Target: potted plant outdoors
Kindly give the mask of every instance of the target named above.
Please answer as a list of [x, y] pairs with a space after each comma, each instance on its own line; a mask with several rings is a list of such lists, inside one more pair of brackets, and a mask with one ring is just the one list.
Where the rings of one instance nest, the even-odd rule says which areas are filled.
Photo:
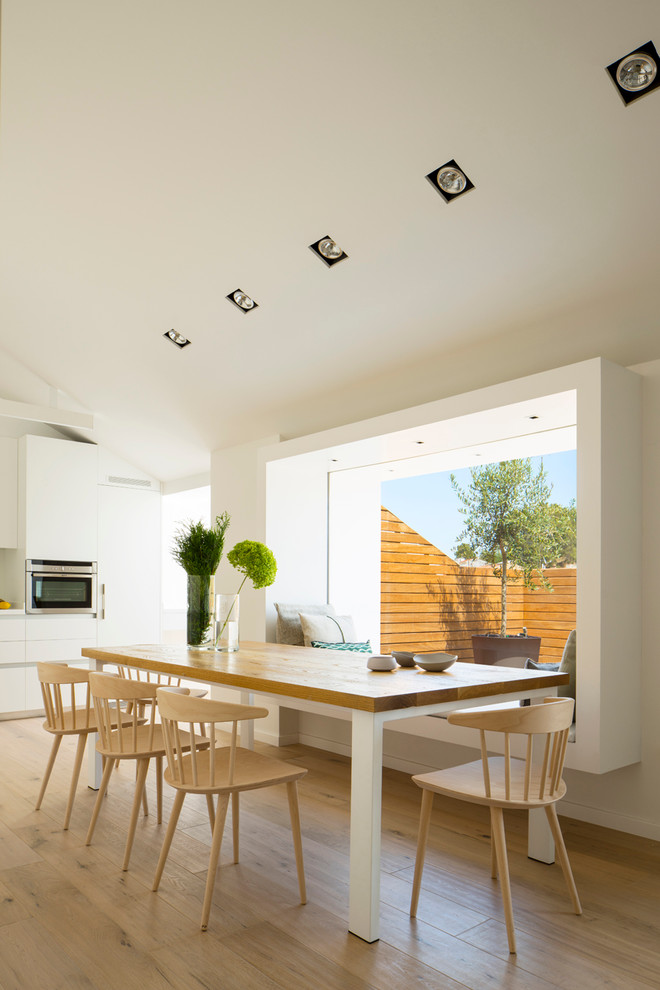
[[218, 595], [216, 599], [215, 632], [215, 649], [224, 652], [232, 652], [238, 650], [239, 640], [239, 595], [246, 581], [250, 579], [255, 590], [273, 585], [277, 571], [276, 560], [271, 550], [261, 542], [247, 540], [237, 543], [227, 555], [227, 561], [244, 576], [235, 595]]
[[223, 554], [225, 535], [230, 522], [230, 514], [225, 512], [216, 517], [215, 526], [207, 527], [201, 522], [189, 521], [180, 525], [175, 534], [171, 555], [183, 567], [187, 575], [187, 646], [213, 646], [213, 620], [215, 595], [214, 578]]
[[471, 469], [471, 482], [465, 490], [458, 485], [455, 476], [451, 474], [451, 483], [462, 504], [461, 512], [465, 518], [465, 527], [458, 538], [461, 554], [482, 559], [493, 565], [493, 573], [500, 578], [500, 633], [472, 637], [474, 662], [491, 664], [510, 656], [521, 656], [538, 659], [541, 637], [527, 636], [526, 630], [515, 636], [507, 636], [507, 587], [510, 580], [521, 580], [531, 589], [542, 587], [552, 591], [552, 585], [544, 576], [542, 568], [575, 559], [575, 506], [550, 505], [549, 498], [552, 489], [542, 465], [535, 474], [530, 458], [500, 462]]

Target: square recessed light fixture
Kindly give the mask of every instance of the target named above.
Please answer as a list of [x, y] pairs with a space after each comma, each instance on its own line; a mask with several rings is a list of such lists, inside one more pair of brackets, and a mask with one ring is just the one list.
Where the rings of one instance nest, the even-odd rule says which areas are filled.
[[326, 235], [308, 247], [329, 267], [348, 257], [341, 247], [329, 236]]
[[192, 342], [177, 331], [173, 329], [164, 333], [163, 336], [171, 341], [179, 347], [183, 348]]
[[236, 289], [225, 297], [236, 306], [241, 312], [246, 313], [259, 307], [258, 305], [253, 299], [240, 289]]
[[455, 160], [451, 160], [426, 175], [427, 179], [441, 196], [448, 203], [474, 188], [474, 185], [464, 172], [458, 165]]
[[653, 43], [649, 41], [606, 67], [623, 101], [627, 105], [660, 86], [660, 76], [658, 72], [659, 60], [658, 53]]

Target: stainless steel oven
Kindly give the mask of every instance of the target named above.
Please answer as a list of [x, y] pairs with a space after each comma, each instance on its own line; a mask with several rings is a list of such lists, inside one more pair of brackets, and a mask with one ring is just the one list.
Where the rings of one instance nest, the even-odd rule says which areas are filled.
[[26, 614], [97, 614], [97, 562], [91, 562], [33, 559], [28, 559], [26, 563]]

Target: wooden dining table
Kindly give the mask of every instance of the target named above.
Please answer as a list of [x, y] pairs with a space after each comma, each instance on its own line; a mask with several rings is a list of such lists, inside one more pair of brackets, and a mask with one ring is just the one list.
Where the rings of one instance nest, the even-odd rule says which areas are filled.
[[[566, 674], [458, 662], [442, 673], [430, 673], [418, 668], [399, 668], [385, 673], [368, 670], [366, 656], [360, 654], [268, 643], [243, 642], [237, 652], [227, 653], [168, 645], [141, 645], [111, 648], [83, 648], [82, 655], [88, 658], [93, 669], [118, 664], [240, 691], [240, 701], [251, 704], [255, 693], [287, 707], [319, 712], [330, 716], [348, 712], [352, 724], [351, 749], [350, 856], [348, 930], [370, 943], [379, 938], [379, 923], [383, 728], [387, 723], [413, 717], [442, 714], [457, 709], [552, 695], [569, 680]], [[254, 742], [250, 735], [241, 737], [241, 744], [251, 746]]]

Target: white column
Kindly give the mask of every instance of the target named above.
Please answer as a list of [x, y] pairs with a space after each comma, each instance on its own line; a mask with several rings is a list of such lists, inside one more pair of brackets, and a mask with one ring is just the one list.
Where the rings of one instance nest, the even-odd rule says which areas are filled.
[[349, 931], [368, 942], [376, 941], [379, 935], [381, 821], [382, 759], [383, 720], [380, 715], [354, 709], [352, 716], [352, 752], [351, 777], [350, 844]]

